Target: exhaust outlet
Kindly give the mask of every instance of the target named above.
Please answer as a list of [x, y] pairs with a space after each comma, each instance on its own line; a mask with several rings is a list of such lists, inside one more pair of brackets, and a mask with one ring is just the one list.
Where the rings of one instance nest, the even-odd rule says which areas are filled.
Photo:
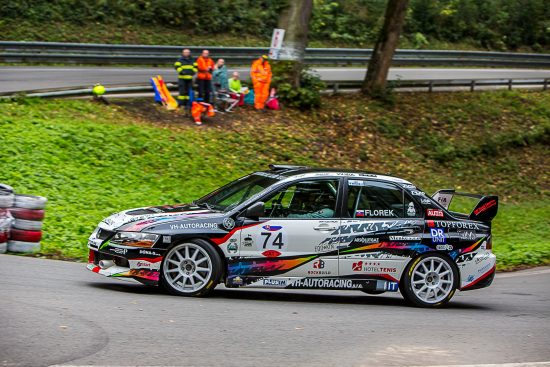
[[111, 260], [102, 260], [100, 261], [99, 262], [99, 267], [102, 269], [106, 269], [111, 267], [115, 265], [113, 261]]

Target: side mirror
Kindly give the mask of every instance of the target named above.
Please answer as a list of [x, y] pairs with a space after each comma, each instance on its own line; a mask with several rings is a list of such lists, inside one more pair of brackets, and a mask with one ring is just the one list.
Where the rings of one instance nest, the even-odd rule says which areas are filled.
[[255, 219], [265, 216], [265, 206], [264, 202], [257, 202], [255, 203], [246, 209], [245, 213], [245, 217]]

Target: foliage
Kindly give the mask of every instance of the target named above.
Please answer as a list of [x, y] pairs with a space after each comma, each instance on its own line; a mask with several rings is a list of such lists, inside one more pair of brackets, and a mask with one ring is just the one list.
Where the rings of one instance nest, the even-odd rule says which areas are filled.
[[[279, 14], [286, 2], [274, 0], [206, 0], [199, 2], [188, 0], [170, 0], [148, 1], [113, 0], [89, 1], [84, 0], [32, 1], [5, 1], [0, 1], [0, 32], [5, 40], [79, 41], [94, 42], [123, 43], [267, 46], [272, 30], [276, 25]], [[550, 43], [550, 0], [411, 0], [400, 48], [471, 48], [478, 49], [547, 51]], [[373, 45], [383, 21], [385, 1], [377, 0], [315, 0], [313, 14], [310, 26], [310, 44], [317, 46], [365, 47]]]
[[300, 87], [295, 89], [289, 81], [290, 75], [294, 63], [290, 61], [272, 61], [273, 71], [273, 79], [272, 84], [277, 90], [280, 101], [287, 106], [305, 110], [311, 109], [319, 106], [321, 102], [321, 97], [320, 92], [325, 88], [325, 84], [321, 80], [319, 76], [307, 68], [303, 68], [301, 72]]
[[453, 148], [474, 145], [492, 135], [520, 135], [525, 131], [539, 131], [550, 123], [550, 94], [543, 92], [490, 92], [486, 93], [395, 94], [396, 103], [393, 107], [355, 95], [322, 97], [320, 108], [307, 113], [292, 109], [262, 114], [245, 108], [236, 113], [219, 116], [199, 129], [180, 114], [157, 107], [148, 100], [113, 101], [109, 106], [84, 100], [40, 100], [23, 98], [0, 103], [0, 182], [11, 184], [18, 192], [44, 195], [49, 198], [44, 226], [43, 253], [85, 259], [87, 237], [101, 219], [117, 211], [140, 206], [187, 202], [233, 179], [274, 162], [326, 166], [339, 166], [394, 174], [412, 181], [427, 192], [450, 187], [467, 192], [499, 194], [500, 200], [499, 214], [493, 222], [494, 248], [499, 260], [499, 269], [528, 265], [550, 263], [550, 203], [548, 187], [550, 158], [547, 141], [538, 139], [519, 145], [512, 141], [501, 147], [496, 155], [480, 153], [473, 159], [459, 157], [441, 162], [433, 158], [440, 141]]

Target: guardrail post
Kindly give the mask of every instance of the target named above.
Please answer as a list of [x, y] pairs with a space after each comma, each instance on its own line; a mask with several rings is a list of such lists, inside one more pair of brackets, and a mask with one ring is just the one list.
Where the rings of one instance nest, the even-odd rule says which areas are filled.
[[512, 90], [512, 86], [513, 80], [511, 79], [509, 79], [508, 84], [508, 90]]
[[339, 88], [339, 84], [338, 83], [334, 83], [333, 86], [333, 92], [334, 94], [338, 93]]
[[543, 86], [543, 90], [546, 91], [548, 87], [548, 79], [544, 79]]
[[429, 93], [432, 93], [433, 89], [433, 81], [429, 81], [428, 87], [429, 91]]
[[475, 80], [471, 80], [470, 87], [470, 92], [473, 92], [475, 88], [476, 81]]

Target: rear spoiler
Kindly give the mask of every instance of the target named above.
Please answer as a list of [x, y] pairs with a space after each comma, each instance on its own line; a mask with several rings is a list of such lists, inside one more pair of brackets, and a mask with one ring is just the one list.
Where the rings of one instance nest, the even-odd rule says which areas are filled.
[[457, 192], [453, 189], [446, 189], [438, 191], [432, 195], [432, 199], [436, 201], [440, 205], [447, 210], [449, 207], [454, 196], [460, 196], [473, 198], [479, 200], [477, 204], [468, 216], [468, 219], [478, 221], [489, 222], [496, 216], [498, 209], [498, 196], [492, 195], [485, 196], [476, 194]]

